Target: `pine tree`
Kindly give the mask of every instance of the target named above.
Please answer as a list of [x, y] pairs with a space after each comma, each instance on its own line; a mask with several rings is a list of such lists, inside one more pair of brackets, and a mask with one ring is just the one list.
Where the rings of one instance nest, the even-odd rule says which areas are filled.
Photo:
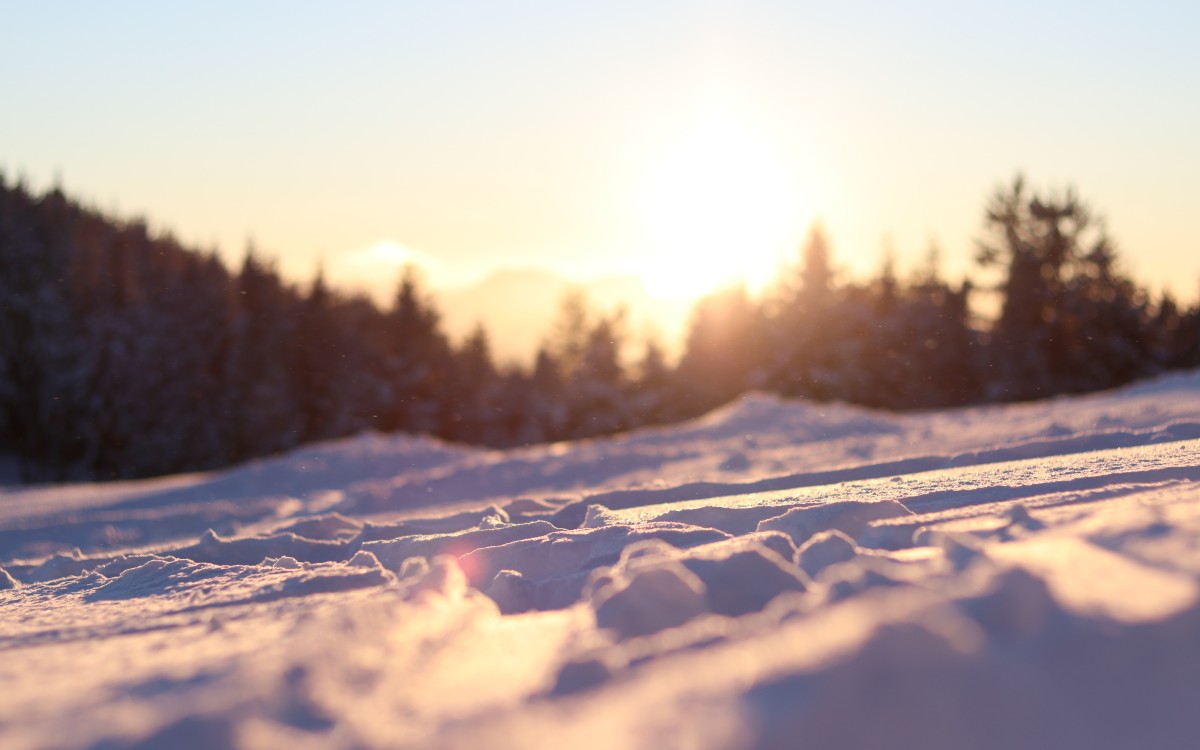
[[1025, 399], [1112, 386], [1147, 372], [1149, 342], [1143, 331], [1146, 309], [1131, 282], [1115, 270], [1115, 254], [1106, 232], [1072, 190], [1061, 196], [1029, 195], [1022, 177], [1016, 178], [1011, 188], [998, 190], [987, 206], [986, 224], [992, 236], [980, 244], [980, 264], [1005, 267], [1007, 275], [1001, 285], [1004, 302], [990, 341], [989, 396], [1002, 399]]
[[613, 433], [627, 428], [632, 423], [629, 409], [628, 386], [621, 360], [621, 351], [623, 344], [623, 311], [611, 317], [601, 317], [588, 332], [584, 340], [579, 362], [568, 380], [568, 420], [573, 437], [581, 437]]
[[84, 449], [74, 428], [82, 396], [83, 378], [83, 346], [69, 286], [73, 256], [71, 236], [78, 213], [57, 190], [35, 201], [20, 185], [0, 195], [0, 369], [0, 422], [4, 443], [18, 454], [23, 480], [61, 479], [70, 476]]
[[505, 441], [502, 425], [502, 413], [499, 407], [501, 382], [492, 358], [489, 338], [482, 324], [478, 324], [454, 355], [443, 385], [445, 392], [440, 433], [451, 440], [501, 446]]
[[516, 436], [517, 442], [523, 444], [536, 442], [561, 440], [568, 437], [567, 384], [561, 364], [547, 347], [541, 347], [537, 353], [533, 369], [528, 381], [526, 405], [524, 411], [526, 418]]
[[636, 368], [636, 375], [633, 382], [630, 409], [635, 423], [641, 425], [665, 424], [680, 415], [680, 407], [676, 400], [677, 381], [673, 370], [668, 365], [661, 345], [655, 340], [651, 340], [646, 343], [643, 355]]
[[235, 461], [279, 452], [299, 444], [304, 425], [298, 406], [300, 397], [288, 364], [287, 354], [291, 342], [295, 340], [299, 305], [298, 295], [283, 283], [274, 267], [260, 259], [251, 245], [247, 250], [235, 287], [236, 291], [231, 353], [224, 378], [232, 392], [230, 398], [232, 409], [230, 447]]
[[744, 286], [736, 286], [710, 294], [698, 301], [694, 308], [685, 343], [685, 348], [677, 369], [679, 381], [678, 402], [684, 415], [699, 414], [734, 398], [747, 390], [762, 386], [766, 355], [764, 319], [760, 308], [749, 296]]
[[325, 282], [323, 271], [319, 270], [308, 293], [299, 304], [296, 328], [289, 343], [289, 362], [297, 400], [296, 407], [301, 422], [300, 437], [302, 442], [318, 441], [347, 433], [352, 422], [341, 393], [341, 384], [347, 373], [343, 365], [347, 343], [337, 325], [334, 313], [337, 301]]
[[441, 388], [450, 360], [450, 346], [440, 328], [438, 315], [432, 304], [425, 299], [420, 289], [416, 269], [410, 266], [405, 271], [392, 308], [387, 317], [387, 339], [384, 350], [384, 369], [390, 385], [389, 403], [385, 406], [384, 429], [417, 433], [432, 433], [438, 430], [443, 409]]
[[795, 276], [782, 282], [770, 304], [770, 349], [772, 353], [768, 379], [771, 387], [784, 395], [827, 399], [832, 397], [837, 385], [838, 361], [838, 333], [830, 328], [838, 320], [838, 297], [832, 269], [830, 246], [823, 228], [818, 224], [811, 228], [802, 250], [802, 264]]

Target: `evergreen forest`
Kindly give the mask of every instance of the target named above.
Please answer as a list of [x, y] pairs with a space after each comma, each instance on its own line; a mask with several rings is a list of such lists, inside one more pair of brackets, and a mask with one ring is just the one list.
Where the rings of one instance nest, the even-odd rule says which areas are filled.
[[1038, 195], [1019, 177], [985, 200], [975, 279], [942, 279], [936, 258], [912, 276], [900, 279], [889, 261], [866, 281], [840, 279], [825, 233], [818, 226], [806, 237], [795, 265], [757, 297], [736, 286], [716, 291], [695, 303], [679, 361], [669, 361], [658, 342], [631, 341], [620, 314], [596, 314], [579, 294], [566, 298], [532, 365], [500, 365], [494, 359], [484, 325], [459, 344], [445, 336], [436, 307], [413, 268], [404, 274], [388, 307], [331, 288], [321, 276], [303, 287], [285, 281], [270, 260], [249, 249], [238, 269], [137, 222], [108, 217], [55, 190], [39, 195], [0, 176], [0, 452], [16, 457], [24, 482], [128, 478], [218, 468], [317, 441], [373, 430], [430, 434], [447, 440], [502, 447], [589, 437], [697, 416], [750, 390], [905, 411], [1023, 400], [1113, 387], [1148, 375], [1200, 365], [1200, 308], [1145, 289], [1128, 276], [1101, 223], [1073, 191]]

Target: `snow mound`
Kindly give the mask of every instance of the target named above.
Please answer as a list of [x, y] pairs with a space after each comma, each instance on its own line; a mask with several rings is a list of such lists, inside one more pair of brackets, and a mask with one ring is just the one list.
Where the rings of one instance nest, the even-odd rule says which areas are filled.
[[1200, 729], [1200, 373], [1184, 373], [1106, 393], [1036, 403], [900, 415], [751, 394], [697, 421], [607, 438], [502, 452], [470, 449], [417, 437], [369, 435], [315, 446], [224, 472], [137, 482], [0, 490], [0, 680], [0, 748], [304, 748], [784, 747], [1064, 748], [1193, 747]]
[[839, 531], [851, 538], [862, 536], [874, 521], [914, 515], [908, 508], [894, 500], [867, 501], [847, 500], [794, 508], [781, 515], [759, 522], [757, 531], [780, 531], [789, 535], [797, 545], [802, 545], [818, 532]]

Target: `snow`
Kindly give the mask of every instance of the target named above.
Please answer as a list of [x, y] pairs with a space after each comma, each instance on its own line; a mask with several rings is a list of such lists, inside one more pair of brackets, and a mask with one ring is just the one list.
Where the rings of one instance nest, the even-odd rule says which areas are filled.
[[119, 748], [663, 747], [1190, 748], [1200, 743], [1200, 433], [1200, 373], [1182, 373], [1111, 392], [1036, 403], [901, 415], [752, 394], [691, 423], [608, 438], [498, 452], [407, 436], [361, 435], [225, 471], [135, 482], [0, 488], [0, 748]]

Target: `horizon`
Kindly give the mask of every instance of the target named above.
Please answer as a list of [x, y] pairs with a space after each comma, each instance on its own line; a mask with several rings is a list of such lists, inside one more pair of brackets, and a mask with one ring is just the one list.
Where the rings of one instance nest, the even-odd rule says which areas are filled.
[[[345, 299], [366, 298], [380, 310], [390, 309], [405, 274], [415, 272], [421, 292], [436, 311], [441, 329], [454, 345], [463, 345], [481, 326], [487, 335], [494, 362], [505, 366], [530, 367], [539, 351], [553, 345], [554, 327], [569, 297], [580, 294], [591, 323], [604, 318], [621, 321], [618, 329], [622, 361], [631, 366], [651, 345], [658, 347], [668, 362], [676, 362], [686, 348], [686, 337], [702, 300], [741, 287], [752, 301], [768, 304], [774, 293], [783, 292], [803, 267], [800, 249], [776, 268], [775, 276], [752, 286], [741, 278], [719, 282], [694, 296], [662, 294], [649, 287], [643, 274], [618, 270], [588, 278], [574, 277], [551, 268], [519, 265], [488, 268], [480, 278], [439, 285], [429, 281], [429, 270], [420, 257], [402, 256], [390, 264], [393, 277], [376, 278], [373, 288], [329, 276], [320, 264], [309, 278], [294, 278], [279, 270], [279, 258], [250, 245], [241, 257], [251, 253], [302, 294], [321, 276], [330, 289]], [[1000, 313], [995, 299], [998, 289], [978, 283], [978, 276], [991, 276], [999, 283], [996, 272], [975, 260], [958, 280], [945, 275], [940, 247], [931, 247], [923, 261], [900, 272], [895, 266], [895, 255], [885, 254], [873, 269], [849, 274], [834, 252], [830, 257], [831, 280], [844, 288], [878, 283], [886, 271], [907, 284], [919, 284], [930, 270], [944, 283], [970, 282], [973, 290], [966, 298], [977, 328], [981, 321], [994, 321]], [[241, 261], [212, 250], [189, 245], [168, 228], [157, 226], [145, 217], [116, 216], [78, 197], [58, 183], [41, 191], [32, 188], [23, 174], [13, 181], [0, 169], [0, 180], [35, 197], [57, 192], [70, 201], [118, 225], [143, 225], [151, 238], [169, 238], [180, 243], [186, 253], [211, 253], [234, 275]], [[805, 243], [817, 232], [829, 248], [836, 248], [819, 219], [810, 226]], [[1162, 293], [1131, 277], [1148, 301], [1155, 302]], [[386, 256], [404, 250], [381, 243], [371, 253]], [[1200, 306], [1200, 297], [1175, 296], [1178, 304]], [[1125, 261], [1118, 251], [1118, 274]], [[1041, 193], [1043, 199], [1063, 192]]]

